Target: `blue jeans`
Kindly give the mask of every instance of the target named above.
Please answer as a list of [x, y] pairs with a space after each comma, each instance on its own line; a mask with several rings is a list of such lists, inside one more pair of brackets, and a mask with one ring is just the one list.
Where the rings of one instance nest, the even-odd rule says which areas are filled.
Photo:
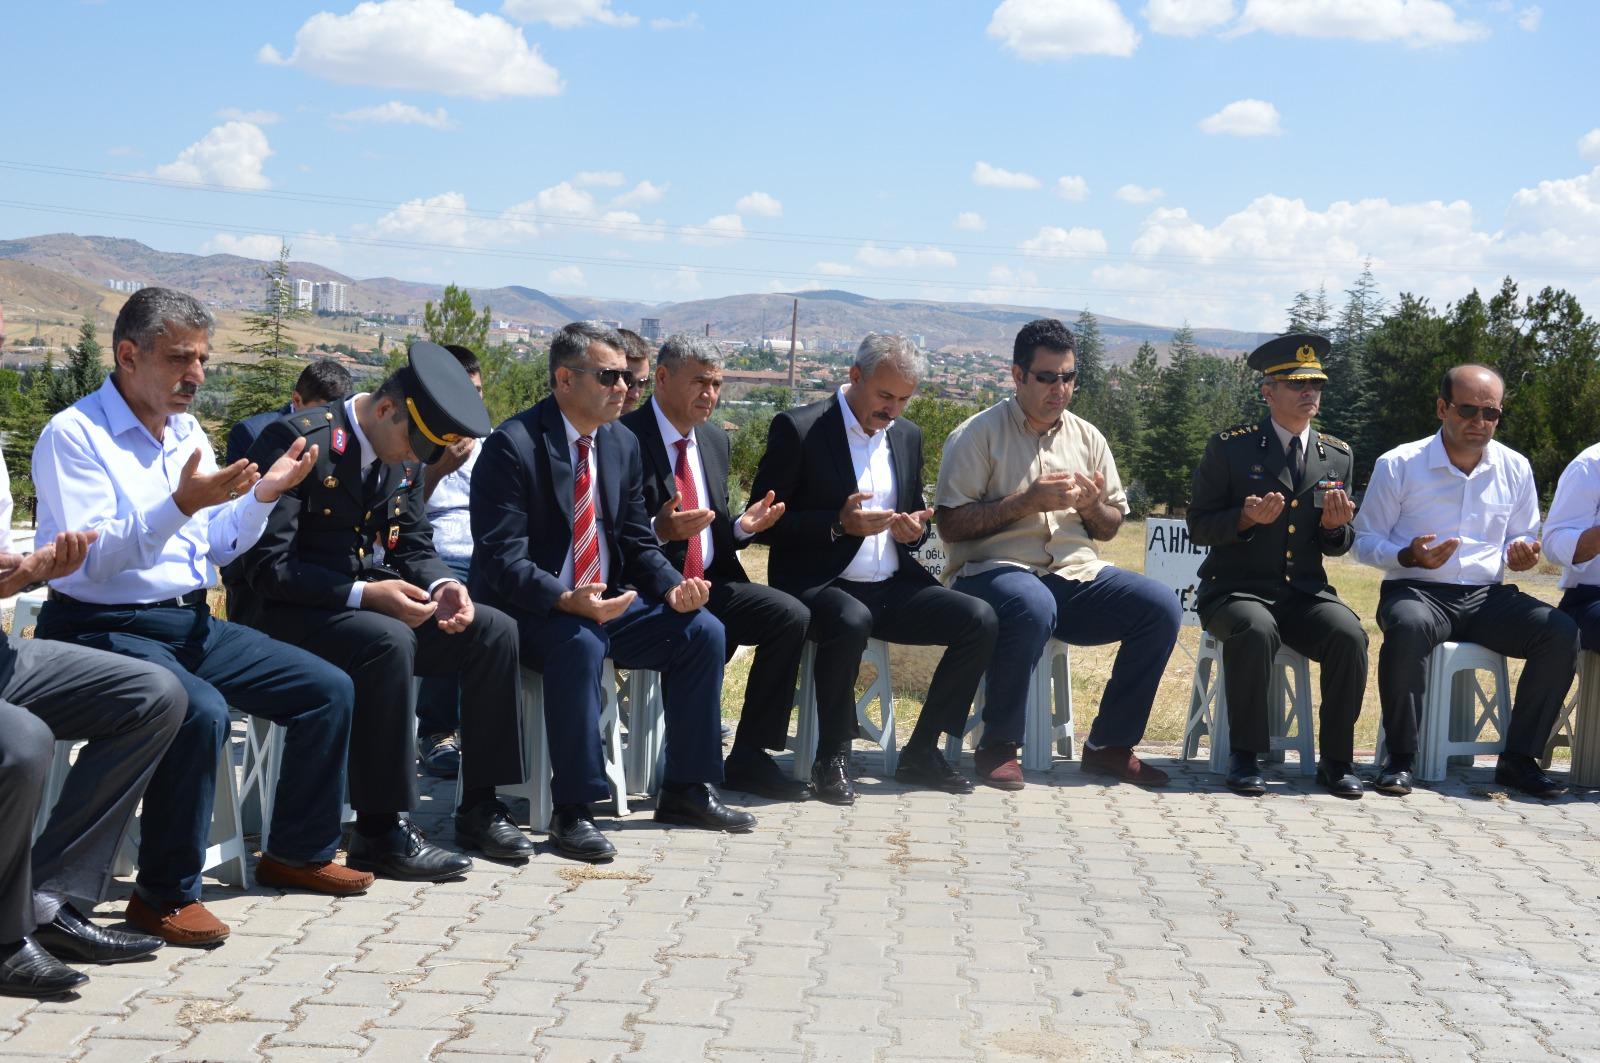
[[[459, 728], [460, 675], [448, 675], [419, 677], [416, 702], [417, 734], [424, 737], [457, 732]], [[467, 581], [470, 558], [442, 558], [464, 585]]]
[[1037, 576], [1024, 569], [1008, 567], [955, 580], [954, 589], [989, 602], [999, 619], [999, 633], [986, 677], [983, 746], [1021, 743], [1031, 674], [1051, 635], [1071, 645], [1121, 644], [1087, 741], [1095, 747], [1131, 747], [1141, 741], [1163, 671], [1175, 644], [1182, 617], [1177, 599], [1168, 588], [1142, 575], [1107, 566], [1091, 581], [1067, 580], [1055, 575]]
[[199, 899], [203, 856], [211, 822], [218, 758], [230, 729], [229, 707], [286, 725], [285, 746], [271, 824], [272, 856], [307, 863], [331, 859], [338, 847], [354, 689], [349, 675], [305, 651], [276, 641], [250, 627], [213, 619], [206, 606], [127, 609], [51, 600], [40, 609], [38, 635], [118, 653], [168, 668], [188, 693], [188, 712], [144, 794], [137, 888], [151, 902], [182, 903]]

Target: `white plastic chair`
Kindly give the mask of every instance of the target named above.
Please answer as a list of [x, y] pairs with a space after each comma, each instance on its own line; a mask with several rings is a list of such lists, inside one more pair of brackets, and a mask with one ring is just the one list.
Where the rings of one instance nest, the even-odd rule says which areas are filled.
[[[1568, 783], [1575, 787], [1593, 788], [1600, 787], [1600, 654], [1583, 650], [1579, 655], [1578, 678], [1575, 691], [1566, 714], [1567, 744], [1572, 748]], [[1546, 753], [1547, 759], [1556, 742], [1554, 736]]]
[[[1076, 753], [1069, 648], [1064, 642], [1051, 637], [1031, 674], [1026, 706], [1021, 761], [1025, 771], [1048, 771], [1053, 768], [1054, 755], [1058, 753], [1069, 760], [1075, 759]], [[979, 685], [972, 712], [967, 721], [961, 739], [951, 736], [946, 739], [946, 757], [954, 764], [963, 744], [976, 748], [983, 733], [983, 713], [986, 702], [986, 680]]]
[[[1503, 749], [1510, 718], [1511, 692], [1506, 658], [1479, 645], [1446, 641], [1434, 649], [1428, 657], [1419, 733], [1419, 747], [1415, 775], [1422, 782], [1440, 782], [1446, 778], [1451, 758], [1460, 757], [1469, 765], [1476, 755], [1498, 753]], [[1386, 760], [1386, 739], [1380, 722], [1375, 765], [1381, 768]], [[1489, 672], [1495, 681], [1493, 694], [1485, 691], [1477, 672]], [[1483, 736], [1492, 727], [1495, 737], [1490, 739]]]
[[[1309, 661], [1300, 653], [1281, 645], [1272, 665], [1269, 698], [1269, 729], [1271, 752], [1278, 754], [1289, 749], [1298, 750], [1300, 774], [1313, 775], [1316, 769]], [[1210, 771], [1223, 775], [1228, 771], [1231, 747], [1222, 655], [1222, 641], [1202, 630], [1184, 735], [1183, 761], [1197, 756], [1201, 737], [1209, 735]]]
[[[862, 656], [862, 663], [874, 666], [875, 678], [856, 704], [856, 714], [863, 732], [882, 749], [884, 776], [892, 777], [898, 764], [888, 643], [878, 639], [869, 639]], [[797, 695], [798, 717], [792, 772], [794, 778], [803, 780], [809, 778], [816, 754], [818, 739], [818, 718], [814, 671], [816, 644], [808, 640], [805, 645], [801, 662]], [[876, 701], [881, 719], [874, 721], [867, 710]]]

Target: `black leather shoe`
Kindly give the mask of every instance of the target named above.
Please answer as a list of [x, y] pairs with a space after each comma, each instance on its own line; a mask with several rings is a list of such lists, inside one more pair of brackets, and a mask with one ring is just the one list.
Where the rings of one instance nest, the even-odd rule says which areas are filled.
[[587, 805], [577, 804], [562, 804], [554, 807], [548, 840], [558, 853], [571, 858], [589, 862], [610, 861], [616, 854], [615, 847], [599, 830]]
[[89, 921], [70, 904], [63, 904], [50, 924], [39, 928], [32, 936], [35, 942], [57, 959], [83, 963], [111, 964], [140, 959], [160, 949], [165, 942], [155, 936], [100, 927]]
[[1230, 768], [1225, 780], [1225, 785], [1235, 793], [1250, 796], [1260, 796], [1266, 793], [1265, 781], [1260, 773], [1256, 754], [1248, 752], [1232, 752], [1230, 758]]
[[1547, 800], [1565, 796], [1568, 788], [1542, 770], [1535, 759], [1527, 756], [1502, 754], [1498, 761], [1495, 772], [1495, 781], [1528, 795]]
[[655, 822], [729, 832], [748, 832], [754, 828], [757, 820], [752, 814], [731, 809], [724, 805], [715, 787], [707, 782], [685, 786], [681, 789], [664, 786], [658, 796], [654, 818]]
[[853, 805], [856, 799], [856, 793], [850, 775], [850, 756], [848, 751], [840, 751], [814, 761], [811, 774], [814, 791], [818, 799], [831, 804], [844, 806]]
[[934, 745], [921, 749], [908, 747], [901, 752], [895, 775], [896, 782], [930, 788], [953, 794], [968, 794], [973, 792], [974, 785], [950, 765]]
[[1323, 761], [1317, 766], [1316, 781], [1336, 797], [1348, 799], [1360, 799], [1363, 793], [1363, 786], [1359, 778], [1353, 771], [1353, 766], [1343, 762]]
[[454, 815], [454, 823], [457, 842], [464, 848], [478, 849], [491, 859], [504, 860], [526, 859], [534, 856], [538, 848], [511, 820], [508, 808], [499, 800], [489, 800]]
[[1378, 792], [1394, 796], [1407, 796], [1412, 792], [1414, 781], [1413, 771], [1409, 768], [1398, 767], [1391, 761], [1381, 770], [1375, 783], [1375, 788]]
[[725, 760], [723, 788], [777, 800], [790, 801], [803, 801], [810, 797], [811, 787], [804, 781], [791, 778], [765, 750], [746, 751], [736, 747]]
[[29, 938], [25, 937], [19, 944], [8, 947], [10, 951], [0, 962], [0, 995], [35, 997], [53, 997], [80, 987], [89, 981], [88, 976], [65, 965]]
[[404, 820], [383, 835], [370, 837], [357, 832], [351, 838], [346, 863], [348, 867], [395, 879], [418, 881], [437, 881], [461, 876], [472, 868], [471, 859], [427, 842], [419, 829], [410, 820]]

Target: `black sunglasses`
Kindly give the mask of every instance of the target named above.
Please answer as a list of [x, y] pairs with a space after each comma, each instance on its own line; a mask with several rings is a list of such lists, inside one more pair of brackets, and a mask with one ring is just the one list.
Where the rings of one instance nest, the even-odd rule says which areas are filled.
[[1069, 384], [1073, 382], [1077, 375], [1077, 369], [1061, 372], [1034, 371], [1030, 374], [1039, 384], [1049, 387], [1059, 382]]
[[1484, 420], [1489, 423], [1498, 423], [1502, 418], [1504, 412], [1501, 408], [1471, 404], [1459, 404], [1446, 399], [1447, 405], [1453, 407], [1463, 420], [1473, 420], [1481, 414]]
[[626, 369], [597, 369], [580, 366], [566, 366], [570, 370], [594, 376], [602, 386], [608, 388], [615, 387], [619, 381], [624, 382], [626, 386], [631, 389], [639, 382], [632, 372]]

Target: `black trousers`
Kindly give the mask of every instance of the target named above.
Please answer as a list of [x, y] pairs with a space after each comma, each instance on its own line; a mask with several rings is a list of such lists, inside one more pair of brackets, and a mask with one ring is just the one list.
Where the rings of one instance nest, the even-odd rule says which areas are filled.
[[1320, 664], [1321, 692], [1318, 745], [1320, 759], [1353, 763], [1353, 732], [1360, 713], [1368, 673], [1368, 640], [1359, 620], [1346, 604], [1291, 590], [1269, 606], [1254, 596], [1229, 596], [1206, 610], [1205, 630], [1221, 641], [1231, 749], [1237, 752], [1270, 753], [1269, 696], [1273, 657], [1283, 645]]
[[743, 581], [714, 581], [706, 609], [724, 625], [726, 653], [730, 659], [738, 645], [755, 646], [740, 720], [735, 735], [736, 747], [781, 751], [786, 747], [791, 706], [811, 613], [793, 596], [766, 586]]
[[906, 645], [942, 645], [947, 647], [932, 677], [926, 701], [906, 747], [922, 747], [935, 743], [941, 733], [961, 735], [979, 683], [989, 664], [998, 631], [998, 620], [991, 606], [980, 599], [898, 574], [880, 582], [833, 581], [798, 596], [811, 612], [810, 638], [817, 643], [814, 672], [819, 721], [819, 755], [847, 748], [860, 731], [855, 712], [854, 684], [868, 639], [873, 638]]
[[1426, 655], [1444, 641], [1472, 642], [1500, 654], [1527, 660], [1516, 690], [1505, 746], [1505, 753], [1540, 757], [1573, 681], [1580, 634], [1573, 618], [1510, 585], [1460, 586], [1421, 581], [1384, 580], [1376, 617], [1385, 637], [1379, 660], [1379, 686], [1387, 747], [1393, 754], [1410, 755], [1417, 752]]
[[400, 812], [414, 808], [418, 802], [410, 686], [413, 676], [460, 675], [462, 780], [465, 789], [514, 784], [525, 780], [520, 732], [520, 675], [517, 625], [507, 614], [476, 602], [474, 620], [462, 633], [447, 634], [431, 618], [415, 630], [386, 615], [363, 609], [326, 610], [270, 601], [263, 606], [261, 627], [267, 634], [303, 648], [347, 671], [354, 683], [355, 700], [349, 747], [349, 801], [354, 810], [373, 813]]

